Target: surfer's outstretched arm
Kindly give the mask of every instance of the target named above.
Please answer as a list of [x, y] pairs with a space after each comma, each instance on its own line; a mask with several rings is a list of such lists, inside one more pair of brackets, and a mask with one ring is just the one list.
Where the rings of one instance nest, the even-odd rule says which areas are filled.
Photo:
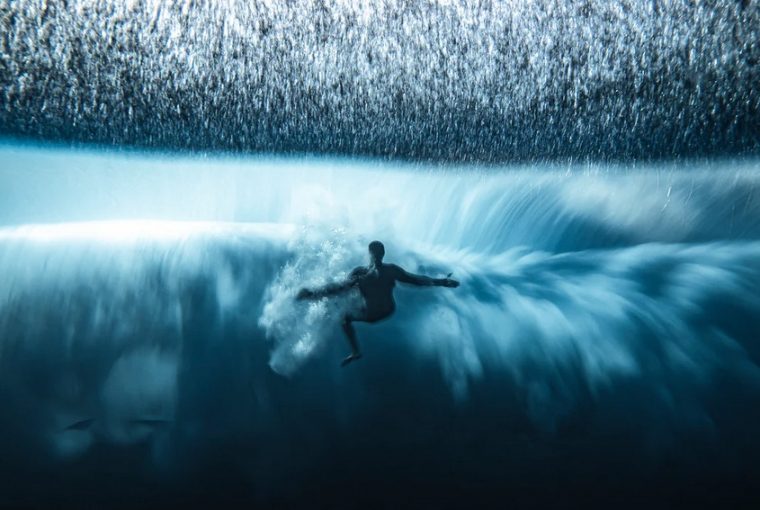
[[408, 272], [399, 266], [393, 264], [394, 274], [397, 281], [418, 286], [436, 286], [455, 287], [459, 286], [459, 282], [450, 278], [433, 278], [423, 275], [419, 275]]
[[300, 300], [307, 299], [318, 299], [339, 294], [348, 290], [354, 286], [357, 285], [362, 275], [366, 274], [366, 268], [362, 268], [360, 267], [353, 270], [344, 282], [328, 284], [320, 288], [314, 290], [303, 288], [297, 294], [296, 298]]
[[349, 289], [357, 283], [355, 280], [348, 280], [340, 283], [329, 284], [317, 289], [311, 290], [312, 289], [302, 288], [295, 297], [300, 300], [305, 299], [318, 299], [339, 294]]

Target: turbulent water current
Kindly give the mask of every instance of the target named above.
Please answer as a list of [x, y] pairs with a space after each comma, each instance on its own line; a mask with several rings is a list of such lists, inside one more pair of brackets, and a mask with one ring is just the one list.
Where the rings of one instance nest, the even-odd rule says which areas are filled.
[[[8, 464], [25, 482], [30, 468], [71, 472], [71, 480], [51, 489], [53, 495], [113, 497], [119, 485], [101, 472], [101, 462], [139, 488], [146, 477], [166, 498], [203, 496], [298, 504], [318, 495], [339, 506], [342, 501], [391, 501], [401, 493], [412, 493], [417, 504], [433, 504], [446, 494], [458, 501], [512, 494], [521, 501], [547, 498], [535, 485], [563, 493], [590, 490], [603, 473], [610, 481], [594, 490], [601, 494], [653, 484], [670, 497], [692, 480], [729, 480], [728, 490], [741, 490], [759, 452], [760, 332], [760, 177], [755, 160], [637, 167], [601, 165], [526, 167], [484, 171], [331, 159], [201, 158], [66, 150], [7, 144], [0, 151], [5, 166], [0, 175], [5, 198], [0, 216], [0, 358], [4, 413], [2, 439]], [[463, 283], [458, 289], [399, 287], [397, 314], [381, 324], [357, 326], [365, 358], [344, 369], [338, 363], [348, 350], [338, 322], [351, 297], [295, 302], [297, 289], [341, 280], [353, 266], [367, 263], [366, 244], [377, 237], [386, 243], [387, 259], [415, 272], [441, 277], [450, 272]], [[114, 484], [89, 490], [89, 476]], [[213, 485], [184, 486], [198, 477]], [[455, 492], [439, 492], [442, 478]]]

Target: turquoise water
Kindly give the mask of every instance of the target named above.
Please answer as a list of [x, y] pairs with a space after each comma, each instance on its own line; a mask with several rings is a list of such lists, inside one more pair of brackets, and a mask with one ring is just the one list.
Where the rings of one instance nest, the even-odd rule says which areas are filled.
[[[116, 2], [18, 0], [0, 6], [0, 507], [421, 508], [759, 506], [760, 358], [760, 7], [757, 0], [565, 0], [322, 2], [143, 0]], [[293, 300], [299, 289], [341, 281], [355, 266], [367, 263], [367, 243], [383, 240], [388, 261], [436, 278], [452, 273], [460, 288], [396, 288], [397, 312], [385, 322], [356, 326], [364, 357], [344, 369], [338, 365], [348, 351], [339, 320], [361, 298], [354, 294], [306, 303]]]
[[[27, 502], [31, 468], [64, 474], [42, 500], [67, 494], [74, 504], [88, 492], [80, 478], [104, 480], [94, 498], [109, 505], [122, 486], [105, 483], [115, 473], [139, 495], [146, 485], [168, 504], [194, 497], [299, 504], [316, 494], [339, 505], [344, 483], [322, 487], [323, 476], [375, 487], [350, 501], [391, 500], [412, 491], [414, 504], [426, 504], [453, 493], [453, 501], [490, 501], [507, 491], [520, 491], [519, 501], [547, 501], [537, 486], [574, 497], [593, 486], [600, 496], [635, 493], [645, 483], [664, 501], [693, 480], [732, 480], [725, 492], [743, 490], [758, 452], [756, 403], [760, 397], [758, 358], [760, 246], [757, 162], [751, 160], [643, 166], [565, 165], [478, 169], [380, 163], [361, 160], [206, 157], [63, 149], [7, 143], [0, 150], [6, 165], [0, 172], [6, 199], [0, 212], [0, 334], [7, 465], [21, 480], [14, 497]], [[457, 289], [398, 288], [398, 312], [387, 322], [357, 327], [365, 358], [345, 369], [338, 366], [348, 349], [338, 324], [350, 297], [305, 304], [292, 299], [299, 288], [340, 280], [354, 266], [366, 263], [366, 243], [376, 237], [386, 242], [387, 259], [415, 272], [439, 276], [452, 272], [463, 284]], [[436, 488], [445, 479], [452, 492]]]

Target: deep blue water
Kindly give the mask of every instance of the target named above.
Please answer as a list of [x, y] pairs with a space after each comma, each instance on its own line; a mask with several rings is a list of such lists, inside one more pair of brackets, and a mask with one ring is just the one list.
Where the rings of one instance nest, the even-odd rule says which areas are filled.
[[[760, 299], [756, 291], [760, 280], [760, 181], [756, 160], [641, 166], [533, 166], [483, 171], [328, 159], [203, 158], [47, 148], [7, 143], [1, 148], [3, 205], [0, 211], [0, 303], [3, 505], [109, 506], [219, 504], [335, 507], [587, 504], [592, 506], [756, 501], [760, 388]], [[299, 287], [335, 281], [366, 260], [366, 243], [376, 237], [386, 242], [387, 260], [435, 277], [453, 271], [460, 288], [397, 288], [398, 311], [388, 322], [357, 327], [365, 358], [343, 369], [338, 364], [348, 349], [339, 327], [340, 312], [352, 297], [305, 304], [292, 300]]]
[[[760, 77], [760, 1], [549, 0], [326, 2], [140, 0], [96, 2], [17, 0], [0, 6], [0, 508], [274, 507], [291, 508], [760, 507]], [[338, 365], [349, 350], [338, 323], [358, 295], [298, 303], [297, 290], [339, 281], [367, 259], [367, 244], [376, 238], [385, 242], [388, 261], [437, 278], [453, 272], [460, 288], [397, 288], [398, 311], [387, 322], [356, 326], [365, 357], [343, 369]]]

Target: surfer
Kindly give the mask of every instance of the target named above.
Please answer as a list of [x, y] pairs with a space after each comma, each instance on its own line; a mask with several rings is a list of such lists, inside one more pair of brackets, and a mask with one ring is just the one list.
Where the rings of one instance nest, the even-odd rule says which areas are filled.
[[450, 278], [450, 274], [445, 278], [435, 278], [409, 273], [397, 265], [384, 263], [385, 247], [380, 241], [373, 241], [369, 245], [370, 262], [368, 266], [354, 268], [345, 282], [330, 284], [315, 290], [302, 288], [295, 297], [300, 300], [315, 299], [339, 294], [357, 286], [365, 304], [358, 310], [344, 314], [342, 321], [342, 328], [351, 347], [351, 354], [343, 360], [342, 367], [362, 357], [352, 322], [361, 322], [374, 323], [389, 317], [395, 311], [395, 302], [393, 296], [393, 289], [396, 282], [406, 283], [419, 286], [441, 286], [454, 288], [459, 286], [459, 282]]

